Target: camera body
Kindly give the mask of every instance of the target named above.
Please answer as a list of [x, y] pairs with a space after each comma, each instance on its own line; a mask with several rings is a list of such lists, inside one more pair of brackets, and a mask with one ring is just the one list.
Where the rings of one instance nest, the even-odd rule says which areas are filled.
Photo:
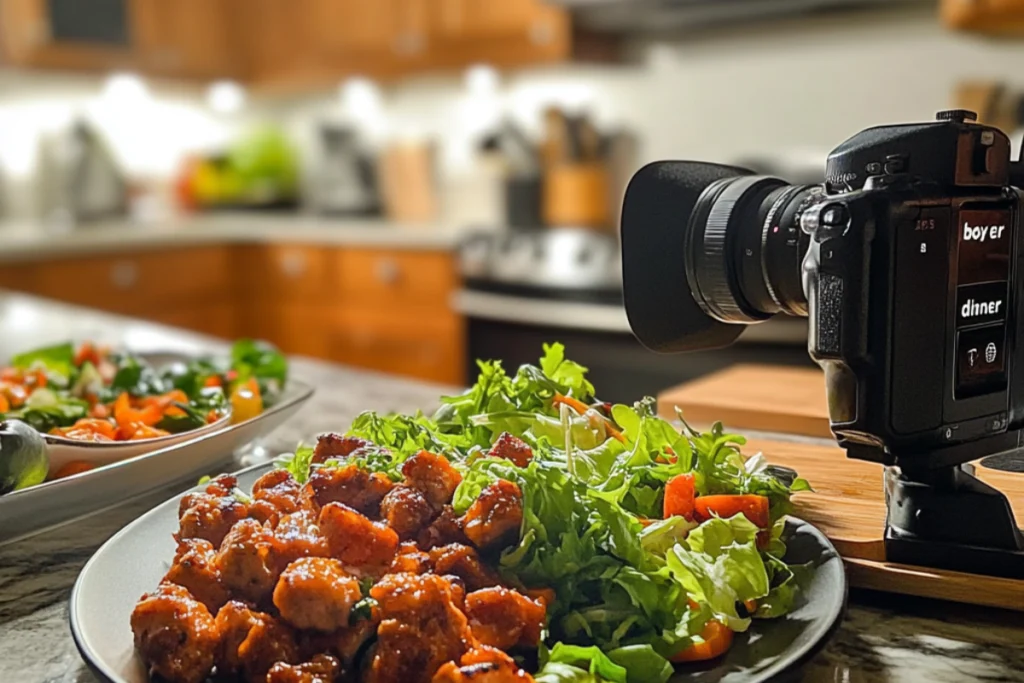
[[1011, 186], [1009, 140], [999, 129], [967, 122], [969, 112], [942, 112], [940, 122], [872, 128], [859, 133], [835, 149], [827, 159], [825, 191], [801, 211], [799, 226], [811, 238], [801, 272], [809, 317], [809, 353], [825, 370], [830, 417], [834, 434], [851, 456], [909, 468], [946, 466], [970, 459], [969, 453], [1001, 451], [1017, 445], [1016, 429], [1024, 423], [1024, 363], [1014, 363], [1018, 342], [1024, 339], [1024, 297], [1018, 296], [1015, 281], [1024, 270], [1021, 221], [1021, 191]]

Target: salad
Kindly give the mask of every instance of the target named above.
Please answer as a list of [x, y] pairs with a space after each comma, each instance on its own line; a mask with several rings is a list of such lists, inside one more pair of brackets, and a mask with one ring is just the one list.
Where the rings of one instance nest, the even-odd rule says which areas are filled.
[[703, 434], [683, 423], [683, 433], [656, 414], [653, 398], [623, 406], [599, 402], [582, 366], [566, 358], [561, 344], [546, 345], [538, 366], [526, 365], [509, 375], [499, 362], [480, 362], [477, 383], [463, 395], [446, 397], [434, 416], [361, 413], [345, 434], [323, 434], [315, 447], [300, 447], [244, 493], [227, 474], [209, 482], [205, 492], [189, 494], [181, 501], [178, 555], [156, 592], [142, 596], [131, 618], [136, 647], [152, 673], [170, 681], [201, 681], [214, 672], [219, 680], [314, 681], [538, 681], [544, 683], [665, 682], [677, 667], [722, 656], [753, 620], [778, 618], [792, 609], [808, 567], [787, 565], [784, 524], [792, 493], [810, 488], [804, 479], [776, 477], [761, 455], [745, 458], [739, 451], [743, 438], [724, 433], [720, 424]]

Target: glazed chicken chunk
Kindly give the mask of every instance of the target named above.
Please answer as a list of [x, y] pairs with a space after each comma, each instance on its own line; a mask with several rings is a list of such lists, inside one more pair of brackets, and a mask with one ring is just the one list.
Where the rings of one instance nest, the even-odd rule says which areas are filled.
[[331, 459], [342, 460], [361, 448], [374, 445], [363, 438], [342, 435], [335, 433], [326, 433], [318, 436], [313, 456], [312, 462], [322, 464]]
[[469, 546], [458, 544], [451, 544], [430, 550], [430, 556], [435, 573], [443, 575], [453, 575], [462, 579], [470, 590], [478, 590], [482, 588], [499, 585], [500, 581], [498, 575], [483, 563], [476, 550]]
[[216, 551], [213, 545], [206, 539], [190, 538], [179, 541], [175, 557], [170, 569], [163, 579], [163, 583], [172, 583], [184, 587], [198, 600], [203, 603], [213, 615], [229, 598], [228, 592], [221, 581], [220, 573], [215, 562]]
[[434, 510], [422, 492], [407, 486], [396, 486], [385, 496], [380, 505], [380, 516], [399, 536], [403, 540], [413, 539], [424, 528], [428, 526], [434, 517]]
[[341, 666], [337, 659], [328, 655], [321, 654], [306, 663], [295, 665], [280, 663], [275, 664], [267, 674], [266, 683], [334, 683], [341, 677]]
[[431, 570], [431, 559], [428, 553], [420, 551], [415, 543], [408, 542], [404, 542], [400, 544], [398, 552], [387, 573], [405, 573], [420, 574], [425, 573]]
[[450, 583], [440, 576], [430, 575], [390, 574], [371, 589], [371, 596], [378, 601], [382, 619], [378, 629], [378, 642], [366, 679], [370, 683], [429, 683], [437, 670], [447, 662], [459, 660], [473, 642], [465, 616], [454, 604]]
[[272, 533], [254, 519], [244, 519], [236, 524], [225, 538], [216, 557], [215, 562], [221, 576], [222, 583], [236, 595], [257, 604], [268, 597], [277, 580], [279, 572], [273, 552], [274, 539]]
[[273, 601], [283, 619], [296, 628], [330, 632], [348, 626], [351, 607], [362, 598], [359, 581], [346, 572], [341, 562], [333, 559], [309, 557], [296, 560], [289, 565], [281, 575], [273, 594]]
[[261, 477], [253, 484], [252, 497], [255, 501], [264, 501], [270, 503], [281, 514], [287, 514], [296, 512], [302, 507], [301, 494], [301, 487], [287, 470], [281, 469], [274, 469]]
[[519, 467], [526, 467], [534, 455], [529, 445], [517, 437], [507, 432], [503, 432], [497, 439], [488, 453], [488, 456], [509, 460]]
[[179, 530], [176, 536], [178, 540], [197, 538], [209, 541], [214, 547], [218, 547], [236, 522], [246, 518], [248, 514], [248, 506], [230, 495], [217, 496], [209, 493], [195, 493], [184, 496], [180, 505]]
[[431, 524], [420, 532], [417, 537], [417, 543], [422, 550], [429, 550], [436, 547], [454, 543], [465, 544], [470, 543], [463, 531], [461, 521], [450, 505], [445, 505]]
[[282, 569], [292, 562], [304, 557], [327, 557], [329, 553], [327, 544], [320, 531], [317, 514], [310, 510], [304, 509], [281, 517], [273, 531], [274, 554], [278, 564], [278, 568]]
[[393, 486], [391, 480], [382, 473], [368, 473], [354, 464], [341, 467], [325, 467], [317, 469], [313, 472], [305, 486], [305, 494], [319, 508], [333, 502], [343, 504], [359, 512], [373, 517], [377, 516], [383, 499]]
[[398, 550], [399, 540], [398, 535], [389, 527], [373, 522], [355, 510], [340, 503], [332, 502], [323, 507], [319, 516], [319, 524], [321, 532], [326, 540], [331, 556], [341, 561], [347, 569], [366, 574], [382, 573], [392, 562]]
[[503, 652], [494, 648], [483, 645], [469, 651], [463, 656], [458, 664], [452, 662], [446, 663], [435, 675], [431, 683], [533, 683], [534, 679], [530, 674], [522, 670], [510, 656]]
[[519, 646], [535, 648], [539, 643], [546, 616], [546, 609], [545, 605], [511, 589], [500, 587], [490, 587], [470, 593], [466, 596], [465, 611], [474, 635], [481, 643], [502, 650], [506, 650]]
[[181, 586], [166, 583], [160, 585], [155, 593], [144, 595], [136, 605], [131, 616], [131, 623], [135, 646], [151, 674], [178, 683], [200, 683], [205, 680], [213, 668], [218, 637], [214, 619], [206, 607]]
[[461, 475], [444, 456], [438, 455], [425, 451], [421, 451], [405, 461], [401, 470], [407, 485], [423, 493], [426, 499], [436, 510], [440, 511], [444, 505], [451, 503], [455, 490], [462, 481]]
[[480, 549], [509, 542], [517, 537], [522, 522], [523, 514], [522, 494], [517, 484], [504, 480], [498, 480], [485, 488], [466, 512], [463, 524], [464, 534]]
[[249, 683], [264, 683], [268, 672], [277, 662], [292, 664], [299, 660], [299, 651], [294, 635], [288, 627], [268, 614], [252, 610], [242, 602], [233, 601], [226, 604], [217, 614], [216, 625], [220, 638], [217, 654], [217, 671], [222, 675], [242, 674]]

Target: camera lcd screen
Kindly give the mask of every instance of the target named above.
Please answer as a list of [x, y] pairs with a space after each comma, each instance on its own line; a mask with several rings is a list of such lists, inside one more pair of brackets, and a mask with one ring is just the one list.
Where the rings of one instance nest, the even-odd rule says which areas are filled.
[[964, 210], [959, 213], [956, 313], [956, 380], [955, 397], [959, 399], [1005, 390], [1007, 373], [1005, 360], [1006, 322], [1009, 306], [1009, 276], [1013, 226], [1011, 213], [1007, 210]]

